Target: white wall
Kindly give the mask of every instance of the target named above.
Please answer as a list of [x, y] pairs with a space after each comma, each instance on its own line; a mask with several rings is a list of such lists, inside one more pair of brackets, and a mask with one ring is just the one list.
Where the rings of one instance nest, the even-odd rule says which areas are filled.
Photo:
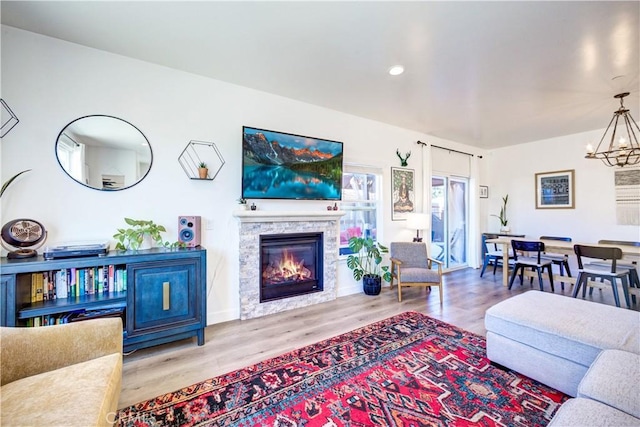
[[[500, 212], [501, 199], [505, 194], [509, 194], [508, 208], [508, 218], [512, 233], [524, 234], [528, 237], [535, 238], [543, 235], [569, 236], [574, 242], [587, 243], [595, 243], [601, 239], [640, 241], [640, 229], [636, 226], [616, 225], [616, 211], [614, 185], [614, 168], [605, 166], [601, 161], [584, 159], [588, 142], [596, 146], [605, 131], [603, 130], [594, 131], [554, 138], [497, 150], [488, 155], [489, 163], [488, 171], [491, 183], [488, 214], [496, 214]], [[575, 209], [535, 209], [535, 173], [575, 169]], [[488, 231], [498, 231], [500, 225], [497, 218], [488, 217], [484, 228]], [[603, 124], [610, 118], [603, 117]]]
[[[475, 153], [480, 150], [403, 129], [257, 91], [3, 26], [2, 31], [2, 96], [21, 121], [2, 141], [2, 182], [23, 169], [33, 169], [13, 183], [2, 199], [2, 223], [14, 218], [27, 217], [41, 221], [48, 230], [50, 243], [77, 240], [109, 239], [124, 223], [123, 218], [150, 219], [167, 227], [166, 240], [175, 241], [177, 237], [177, 217], [182, 214], [203, 216], [203, 244], [207, 249], [208, 324], [238, 318], [238, 226], [232, 214], [240, 194], [241, 132], [244, 125], [306, 135], [344, 142], [346, 162], [376, 166], [385, 170], [384, 195], [390, 194], [389, 177], [390, 167], [399, 165], [395, 150], [420, 152], [415, 142], [419, 140]], [[132, 123], [146, 135], [154, 152], [153, 166], [146, 179], [130, 189], [114, 192], [102, 192], [86, 188], [71, 180], [60, 168], [55, 157], [55, 140], [61, 129], [72, 120], [90, 114], [112, 115]], [[178, 157], [190, 139], [216, 142], [226, 163], [214, 182], [189, 180], [178, 163]], [[392, 222], [389, 203], [386, 199], [383, 210], [384, 217], [382, 241], [387, 243], [392, 239], [410, 240], [413, 231], [404, 229], [401, 222]], [[325, 210], [326, 202], [277, 202], [255, 201], [261, 210]], [[354, 282], [348, 269], [343, 265], [339, 266], [338, 295], [361, 291], [361, 285]], [[422, 176], [420, 156], [416, 154], [409, 163], [417, 178]]]

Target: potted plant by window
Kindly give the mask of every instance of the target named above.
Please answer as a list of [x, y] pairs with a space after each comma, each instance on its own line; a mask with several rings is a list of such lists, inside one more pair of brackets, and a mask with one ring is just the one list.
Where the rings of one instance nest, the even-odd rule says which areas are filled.
[[208, 174], [208, 168], [205, 162], [200, 162], [198, 166], [199, 178], [202, 179], [206, 179]]
[[347, 261], [347, 265], [353, 272], [353, 276], [356, 281], [362, 279], [364, 292], [368, 295], [378, 295], [381, 290], [381, 283], [382, 279], [388, 282], [391, 280], [391, 274], [388, 266], [381, 265], [383, 259], [382, 254], [388, 253], [388, 248], [380, 244], [369, 237], [351, 237], [349, 240], [349, 247], [354, 254], [348, 256]]
[[503, 232], [508, 232], [511, 230], [508, 226], [508, 220], [506, 216], [506, 211], [508, 199], [508, 194], [502, 198], [503, 204], [501, 208], [500, 213], [499, 215], [492, 214], [491, 216], [497, 217], [500, 221], [501, 226], [500, 231]]

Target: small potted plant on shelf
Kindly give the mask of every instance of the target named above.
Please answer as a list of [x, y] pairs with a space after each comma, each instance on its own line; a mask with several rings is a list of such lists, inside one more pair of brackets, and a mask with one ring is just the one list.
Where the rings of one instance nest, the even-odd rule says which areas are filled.
[[492, 214], [491, 216], [497, 217], [500, 221], [501, 226], [500, 231], [503, 232], [508, 232], [511, 230], [508, 226], [508, 220], [506, 216], [506, 211], [508, 199], [508, 194], [502, 198], [503, 204], [501, 208], [500, 213], [499, 215]]
[[152, 247], [152, 241], [158, 246], [169, 248], [175, 248], [183, 246], [178, 242], [170, 243], [163, 240], [161, 233], [166, 232], [166, 227], [156, 224], [151, 220], [136, 220], [129, 218], [125, 218], [125, 222], [131, 227], [118, 229], [116, 234], [112, 236], [117, 240], [115, 250], [130, 250], [147, 249]]
[[349, 239], [349, 247], [354, 254], [348, 256], [347, 261], [348, 268], [352, 270], [354, 279], [363, 281], [363, 289], [366, 295], [378, 295], [381, 290], [381, 285], [382, 279], [388, 282], [391, 280], [391, 274], [388, 266], [379, 265], [382, 263], [382, 254], [388, 253], [388, 248], [380, 244], [369, 237], [364, 237], [354, 236]]
[[247, 201], [246, 199], [241, 197], [242, 198], [238, 198], [237, 201], [241, 210], [246, 210], [247, 208]]
[[201, 179], [206, 179], [208, 175], [208, 168], [205, 162], [200, 162], [198, 166], [198, 171], [200, 180]]

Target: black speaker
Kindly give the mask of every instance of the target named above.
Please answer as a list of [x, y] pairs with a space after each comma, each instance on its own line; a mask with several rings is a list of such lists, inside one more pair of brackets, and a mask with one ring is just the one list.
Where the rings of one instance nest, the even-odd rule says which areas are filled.
[[201, 216], [179, 216], [178, 235], [178, 241], [184, 244], [188, 247], [195, 247], [201, 244]]

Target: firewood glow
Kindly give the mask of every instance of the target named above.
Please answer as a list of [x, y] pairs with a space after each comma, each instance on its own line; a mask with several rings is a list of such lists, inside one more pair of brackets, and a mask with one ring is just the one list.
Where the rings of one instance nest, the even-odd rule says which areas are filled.
[[304, 259], [297, 260], [294, 255], [290, 253], [285, 249], [282, 253], [282, 258], [271, 263], [264, 269], [262, 276], [266, 283], [271, 284], [307, 280], [312, 278], [312, 272], [304, 266]]

